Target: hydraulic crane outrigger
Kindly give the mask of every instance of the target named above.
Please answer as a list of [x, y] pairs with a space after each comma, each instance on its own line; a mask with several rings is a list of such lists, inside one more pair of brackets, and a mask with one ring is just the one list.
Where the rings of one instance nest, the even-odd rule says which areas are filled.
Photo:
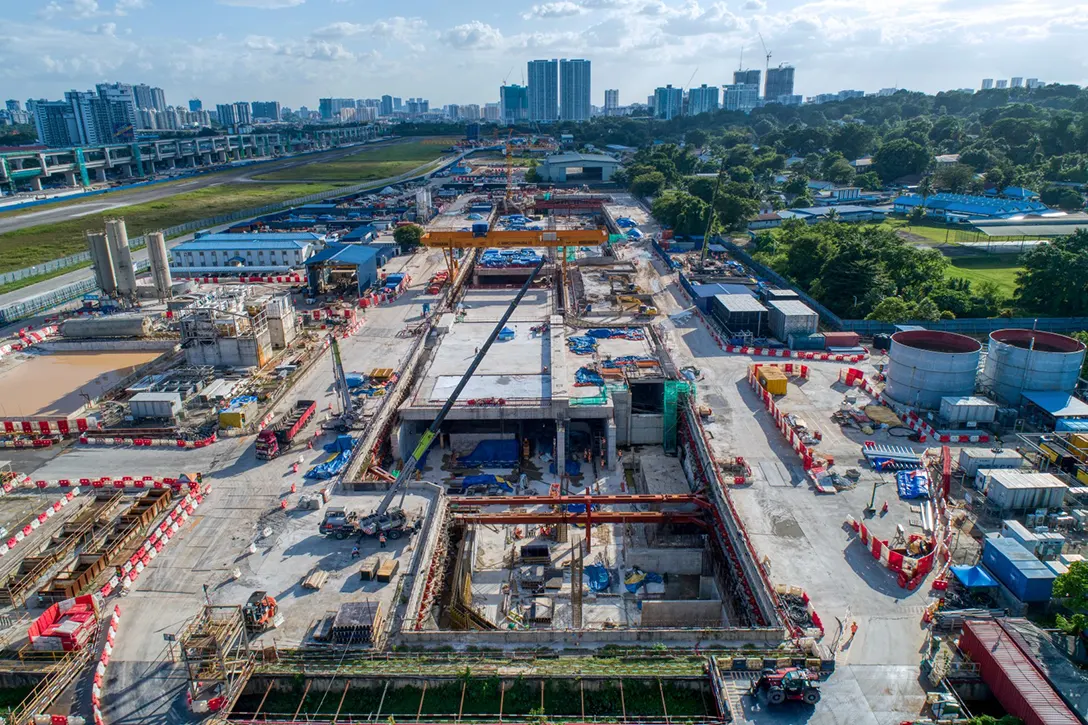
[[400, 507], [391, 507], [392, 502], [398, 493], [406, 493], [406, 487], [421, 460], [438, 434], [442, 424], [452, 407], [514, 311], [532, 285], [534, 278], [540, 271], [547, 259], [542, 257], [477, 353], [458, 383], [409, 457], [405, 460], [395, 481], [374, 512], [359, 523], [359, 528], [365, 530], [371, 525], [379, 525], [382, 519], [393, 518], [404, 518]]

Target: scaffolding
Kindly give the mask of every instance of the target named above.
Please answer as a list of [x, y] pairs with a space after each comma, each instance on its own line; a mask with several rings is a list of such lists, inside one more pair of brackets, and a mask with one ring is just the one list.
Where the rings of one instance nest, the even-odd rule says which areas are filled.
[[199, 615], [187, 624], [177, 638], [188, 679], [188, 694], [191, 709], [195, 712], [230, 712], [243, 691], [254, 668], [254, 659], [250, 650], [241, 606], [219, 606], [207, 605]]
[[680, 407], [686, 402], [688, 396], [694, 394], [694, 384], [685, 381], [667, 380], [664, 384], [663, 421], [663, 446], [667, 454], [673, 454], [677, 453], [678, 429], [678, 416]]

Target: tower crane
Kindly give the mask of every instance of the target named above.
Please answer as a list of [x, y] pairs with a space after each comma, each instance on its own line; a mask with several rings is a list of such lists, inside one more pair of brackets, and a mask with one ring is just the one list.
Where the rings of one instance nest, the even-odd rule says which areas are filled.
[[[761, 33], [757, 33], [761, 42], [765, 54], [766, 66], [765, 64], [764, 83], [764, 88], [766, 90], [767, 75], [769, 72], [769, 64], [772, 57], [772, 52], [767, 47]], [[765, 90], [764, 91], [764, 96], [766, 95]]]

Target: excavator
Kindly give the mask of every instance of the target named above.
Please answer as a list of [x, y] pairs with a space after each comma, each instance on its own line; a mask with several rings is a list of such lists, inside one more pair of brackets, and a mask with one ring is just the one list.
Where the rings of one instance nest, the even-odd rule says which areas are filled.
[[[408, 484], [415, 472], [419, 463], [437, 436], [444, 420], [509, 319], [532, 285], [535, 278], [546, 262], [546, 258], [542, 257], [483, 344], [454, 389], [409, 457], [405, 460], [397, 477], [376, 509], [369, 515], [358, 518], [354, 525], [361, 533], [373, 535], [375, 531], [387, 530], [392, 527], [399, 530], [407, 525], [407, 517], [402, 507]], [[397, 494], [401, 494], [401, 505], [392, 506]]]
[[627, 312], [632, 312], [641, 317], [656, 317], [660, 312], [656, 306], [644, 304], [638, 298], [630, 296], [617, 296], [617, 300], [621, 308]]

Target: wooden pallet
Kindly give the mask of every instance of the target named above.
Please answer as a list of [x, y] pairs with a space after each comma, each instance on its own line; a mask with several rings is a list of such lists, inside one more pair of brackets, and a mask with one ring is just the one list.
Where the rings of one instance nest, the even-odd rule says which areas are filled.
[[329, 572], [323, 570], [315, 567], [307, 576], [302, 583], [303, 588], [313, 590], [319, 590], [327, 581], [329, 577]]

